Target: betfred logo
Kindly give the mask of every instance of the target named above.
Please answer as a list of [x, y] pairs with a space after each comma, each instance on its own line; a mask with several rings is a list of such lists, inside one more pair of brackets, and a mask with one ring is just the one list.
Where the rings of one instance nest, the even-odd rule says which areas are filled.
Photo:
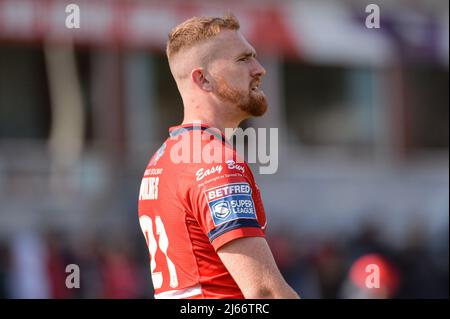
[[216, 187], [205, 191], [205, 195], [208, 203], [213, 221], [216, 226], [237, 219], [257, 219], [256, 214], [255, 206], [251, 195], [252, 191], [250, 185], [247, 183], [233, 183]]
[[229, 184], [224, 186], [220, 186], [213, 189], [207, 191], [207, 196], [208, 200], [211, 200], [234, 194], [251, 194], [251, 189], [248, 183], [240, 183], [238, 184]]

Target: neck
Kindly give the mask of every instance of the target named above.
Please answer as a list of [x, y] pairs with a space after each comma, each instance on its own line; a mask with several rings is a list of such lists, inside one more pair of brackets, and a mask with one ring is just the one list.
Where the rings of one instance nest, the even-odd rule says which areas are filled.
[[[185, 113], [184, 118], [182, 124], [189, 124], [195, 122], [200, 122], [211, 127], [219, 129], [225, 136], [226, 139], [229, 140], [237, 127], [244, 118], [235, 114], [232, 114], [232, 112], [219, 112], [222, 110], [231, 109], [222, 105], [221, 107], [207, 107], [207, 105], [189, 105], [185, 104], [185, 108], [184, 109]], [[226, 128], [231, 129], [233, 130], [225, 130]]]

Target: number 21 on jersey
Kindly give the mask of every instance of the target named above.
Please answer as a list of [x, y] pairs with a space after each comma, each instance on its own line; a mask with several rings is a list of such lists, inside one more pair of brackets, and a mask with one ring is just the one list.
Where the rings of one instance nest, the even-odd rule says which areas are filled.
[[170, 279], [169, 286], [175, 289], [178, 285], [178, 279], [175, 266], [167, 253], [169, 245], [169, 240], [163, 223], [160, 216], [155, 216], [154, 222], [156, 230], [156, 234], [159, 235], [159, 241], [156, 240], [153, 230], [153, 220], [148, 216], [144, 215], [139, 218], [140, 226], [147, 241], [149, 253], [151, 258], [150, 267], [154, 289], [158, 289], [162, 287], [163, 283], [163, 276], [162, 271], [156, 272], [156, 253], [158, 249], [164, 254]]

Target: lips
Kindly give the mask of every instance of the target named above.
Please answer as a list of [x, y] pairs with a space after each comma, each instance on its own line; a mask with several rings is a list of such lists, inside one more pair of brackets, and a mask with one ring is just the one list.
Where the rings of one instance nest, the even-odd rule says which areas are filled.
[[252, 91], [258, 91], [259, 89], [260, 81], [254, 81], [255, 82], [251, 83], [250, 88]]

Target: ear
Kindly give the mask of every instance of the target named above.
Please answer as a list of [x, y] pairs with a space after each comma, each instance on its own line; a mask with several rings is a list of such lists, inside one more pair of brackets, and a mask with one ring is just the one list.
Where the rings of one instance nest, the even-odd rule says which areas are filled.
[[210, 92], [212, 91], [212, 87], [211, 83], [208, 79], [205, 70], [202, 68], [197, 68], [192, 70], [191, 75], [191, 80], [201, 89], [205, 91]]

